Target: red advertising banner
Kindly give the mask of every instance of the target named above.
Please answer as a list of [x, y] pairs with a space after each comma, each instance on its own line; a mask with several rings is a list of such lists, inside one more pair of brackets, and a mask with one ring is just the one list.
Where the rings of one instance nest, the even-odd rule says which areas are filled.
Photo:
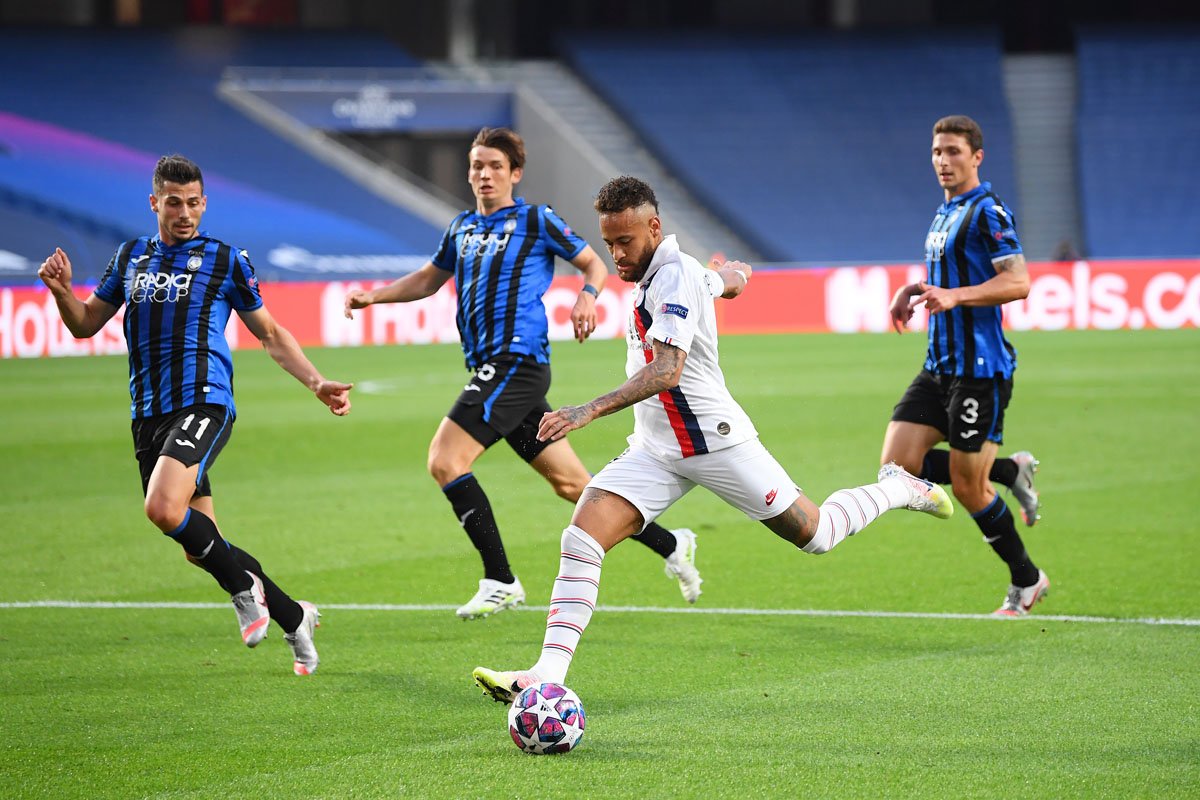
[[[1200, 327], [1200, 260], [1134, 260], [1030, 264], [1031, 288], [1028, 298], [1005, 306], [1006, 325], [1015, 330], [1121, 329]], [[880, 332], [889, 330], [888, 306], [896, 288], [924, 277], [924, 265], [893, 265], [816, 269], [757, 270], [747, 291], [738, 300], [717, 302], [721, 333]], [[455, 319], [456, 299], [452, 284], [419, 302], [373, 306], [356, 312], [352, 321], [343, 316], [343, 299], [349, 290], [364, 286], [353, 281], [267, 284], [261, 289], [269, 311], [305, 346], [352, 346], [457, 342]], [[91, 340], [76, 340], [65, 331], [51, 295], [42, 288], [0, 288], [0, 356], [4, 358], [125, 353], [120, 313]], [[611, 275], [598, 301], [598, 338], [622, 337], [633, 289]], [[581, 285], [581, 277], [557, 277], [545, 298], [552, 340], [571, 339], [570, 313]], [[258, 342], [235, 318], [227, 332], [232, 347], [256, 347]], [[919, 307], [909, 327], [923, 330], [927, 317]]]

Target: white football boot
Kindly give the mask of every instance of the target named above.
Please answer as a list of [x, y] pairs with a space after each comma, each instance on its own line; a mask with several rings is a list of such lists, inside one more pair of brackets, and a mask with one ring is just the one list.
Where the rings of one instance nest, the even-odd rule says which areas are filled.
[[235, 609], [243, 641], [247, 647], [253, 648], [261, 642], [267, 635], [270, 620], [262, 580], [256, 575], [247, 571], [252, 580], [251, 588], [231, 595], [231, 601]]
[[1023, 520], [1027, 526], [1033, 526], [1040, 518], [1040, 496], [1033, 484], [1033, 476], [1038, 470], [1040, 463], [1029, 451], [1020, 451], [1009, 456], [1017, 465], [1018, 470], [1017, 477], [1010, 489], [1013, 498], [1017, 500], [1020, 507]]
[[685, 528], [670, 530], [676, 539], [676, 550], [666, 558], [664, 570], [667, 576], [677, 579], [683, 597], [690, 604], [694, 604], [702, 592], [700, 587], [703, 581], [695, 565], [697, 538], [692, 530]]
[[1009, 617], [1019, 617], [1028, 614], [1034, 605], [1042, 600], [1049, 593], [1050, 583], [1045, 572], [1039, 569], [1037, 582], [1033, 585], [1028, 587], [1020, 587], [1011, 584], [1001, 606], [992, 613], [996, 616]]
[[315, 629], [320, 626], [320, 613], [315, 605], [306, 601], [297, 601], [304, 611], [302, 622], [295, 632], [284, 634], [285, 640], [291, 648], [293, 655], [293, 669], [295, 675], [302, 676], [311, 675], [318, 669], [319, 659], [313, 640]]
[[940, 519], [946, 519], [952, 516], [954, 508], [949, 496], [941, 486], [914, 476], [892, 461], [879, 468], [878, 480], [895, 479], [901, 481], [909, 491], [908, 509], [929, 514]]
[[519, 580], [514, 576], [513, 582], [508, 584], [486, 578], [479, 580], [479, 590], [466, 604], [456, 610], [456, 615], [465, 620], [480, 619], [521, 604], [525, 601], [525, 592]]

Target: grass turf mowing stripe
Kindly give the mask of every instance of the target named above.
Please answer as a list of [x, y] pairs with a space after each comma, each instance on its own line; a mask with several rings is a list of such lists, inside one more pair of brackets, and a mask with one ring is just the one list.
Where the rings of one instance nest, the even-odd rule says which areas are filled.
[[[1010, 619], [987, 614], [820, 609], [692, 608], [678, 608], [643, 606], [597, 606], [597, 612], [614, 613], [648, 613], [771, 616], [894, 618], [940, 620], [975, 620], [1006, 621]], [[225, 609], [229, 604], [200, 602], [141, 602], [45, 600], [0, 602], [0, 609], [55, 608], [80, 609]], [[1178, 618], [1130, 618], [1078, 615], [1038, 615], [1027, 618], [1049, 622], [1156, 625], [1200, 627], [1200, 619]], [[318, 605], [324, 610], [371, 611], [453, 611], [457, 606], [446, 604], [366, 604], [326, 603]], [[548, 606], [523, 605], [510, 610], [537, 612], [548, 612]]]

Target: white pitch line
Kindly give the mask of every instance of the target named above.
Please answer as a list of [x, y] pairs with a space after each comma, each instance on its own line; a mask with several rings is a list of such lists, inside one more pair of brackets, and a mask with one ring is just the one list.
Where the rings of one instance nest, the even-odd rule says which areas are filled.
[[[892, 618], [931, 620], [970, 620], [1009, 621], [989, 614], [812, 609], [699, 608], [629, 606], [598, 606], [597, 611], [607, 613], [642, 613], [765, 616]], [[88, 601], [43, 600], [36, 601], [0, 602], [0, 609], [56, 608], [75, 609], [227, 609], [228, 603]], [[1046, 615], [1036, 614], [1026, 619], [1047, 622], [1123, 624], [1200, 627], [1200, 619], [1184, 618], [1128, 618], [1075, 615]], [[327, 603], [319, 605], [322, 609], [356, 611], [454, 611], [458, 606], [438, 604], [349, 604]], [[520, 606], [513, 610], [546, 613], [547, 606]]]

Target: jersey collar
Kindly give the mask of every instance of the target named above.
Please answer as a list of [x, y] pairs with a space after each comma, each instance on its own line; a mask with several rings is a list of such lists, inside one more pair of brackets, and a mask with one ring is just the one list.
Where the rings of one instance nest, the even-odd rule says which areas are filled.
[[526, 200], [522, 197], [513, 197], [514, 205], [504, 207], [495, 211], [490, 214], [481, 214], [477, 209], [472, 212], [473, 216], [481, 220], [485, 220], [512, 213], [527, 205]]
[[949, 208], [972, 200], [979, 196], [989, 193], [991, 190], [991, 184], [987, 181], [982, 181], [980, 185], [969, 191], [951, 198], [943, 204], [944, 207]]
[[199, 230], [192, 239], [173, 246], [165, 244], [161, 239], [161, 235], [157, 233], [151, 238], [150, 243], [153, 248], [160, 251], [165, 251], [181, 249], [190, 249], [198, 242], [212, 237], [207, 230]]

